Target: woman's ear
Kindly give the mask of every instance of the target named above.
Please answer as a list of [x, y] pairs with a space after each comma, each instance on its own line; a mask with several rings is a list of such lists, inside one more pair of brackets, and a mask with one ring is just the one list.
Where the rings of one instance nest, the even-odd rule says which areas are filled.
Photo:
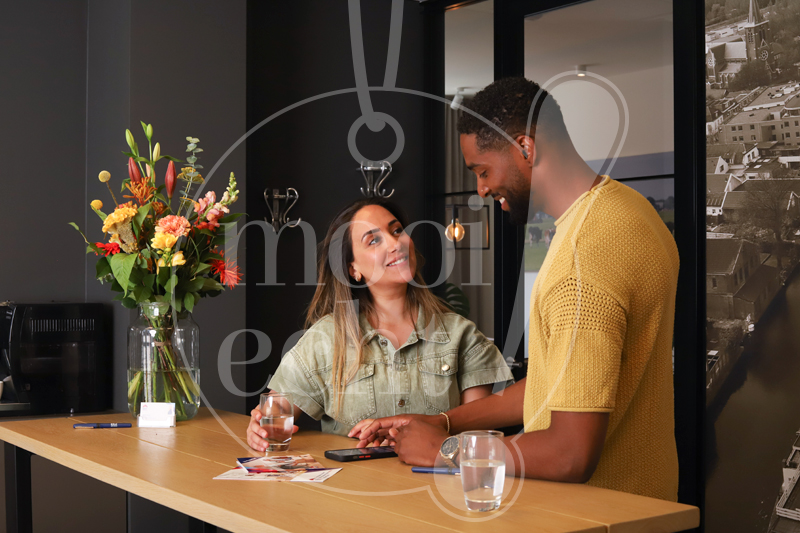
[[357, 281], [361, 281], [361, 276], [355, 268], [354, 264], [352, 263], [351, 263], [348, 268], [349, 272], [349, 275]]

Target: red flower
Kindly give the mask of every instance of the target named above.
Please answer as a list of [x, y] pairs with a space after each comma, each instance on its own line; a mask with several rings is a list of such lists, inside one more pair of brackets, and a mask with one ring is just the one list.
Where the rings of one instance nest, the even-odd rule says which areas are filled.
[[172, 198], [176, 183], [176, 172], [174, 162], [170, 161], [168, 165], [167, 171], [165, 177], [165, 186], [168, 198], [170, 199]]
[[128, 168], [129, 177], [132, 184], [138, 184], [142, 179], [140, 171], [136, 163], [132, 157], [130, 159], [129, 157]]
[[[96, 242], [95, 245], [103, 251], [105, 256], [113, 255], [121, 252], [119, 244], [115, 243], [106, 243]], [[96, 251], [96, 255], [98, 255]]]
[[235, 261], [225, 261], [224, 257], [221, 259], [213, 259], [210, 261], [211, 267], [211, 271], [215, 274], [219, 275], [220, 282], [226, 285], [230, 289], [234, 288], [241, 280], [241, 274], [238, 265], [236, 265]]

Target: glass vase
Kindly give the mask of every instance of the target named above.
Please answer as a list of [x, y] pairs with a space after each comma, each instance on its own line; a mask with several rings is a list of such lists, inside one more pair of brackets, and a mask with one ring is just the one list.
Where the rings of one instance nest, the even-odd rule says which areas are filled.
[[199, 328], [189, 312], [176, 313], [169, 303], [143, 303], [138, 306], [138, 316], [129, 327], [128, 340], [128, 403], [130, 412], [134, 417], [138, 416], [141, 402], [163, 402], [174, 403], [177, 421], [189, 420], [197, 414], [200, 405], [199, 384]]

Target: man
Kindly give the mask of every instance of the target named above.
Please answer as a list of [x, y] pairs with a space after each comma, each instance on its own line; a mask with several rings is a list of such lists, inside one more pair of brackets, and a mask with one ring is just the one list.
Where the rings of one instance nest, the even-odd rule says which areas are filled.
[[528, 377], [499, 393], [454, 409], [440, 416], [401, 416], [361, 422], [350, 434], [360, 438], [359, 447], [384, 436], [393, 439], [400, 459], [410, 464], [431, 465], [436, 461], [458, 462], [450, 434], [475, 429], [490, 429], [524, 423], [525, 433], [507, 437], [507, 471], [520, 476], [567, 482], [578, 482], [670, 500], [677, 501], [678, 467], [674, 428], [671, 350], [679, 256], [672, 236], [648, 201], [630, 188], [593, 172], [574, 149], [557, 103], [536, 84], [520, 77], [495, 81], [475, 96], [469, 107], [479, 118], [464, 112], [459, 125], [461, 147], [467, 167], [477, 174], [479, 195], [494, 197], [513, 222], [522, 225], [539, 210], [556, 218], [556, 231], [545, 261], [535, 281], [531, 301]]

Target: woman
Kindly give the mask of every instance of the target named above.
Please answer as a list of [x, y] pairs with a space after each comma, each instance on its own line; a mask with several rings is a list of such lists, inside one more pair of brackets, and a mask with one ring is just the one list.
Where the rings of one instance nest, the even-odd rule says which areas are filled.
[[[405, 231], [403, 217], [394, 205], [381, 198], [369, 198], [354, 202], [335, 217], [321, 246], [317, 289], [308, 310], [305, 334], [283, 358], [269, 386], [272, 391], [293, 394], [295, 420], [303, 412], [322, 422], [322, 431], [344, 435], [361, 420], [405, 413], [436, 414], [491, 394], [492, 384], [513, 379], [497, 347], [479, 332], [473, 323], [450, 311], [425, 286], [417, 270], [418, 258], [413, 241]], [[247, 430], [248, 444], [255, 450], [264, 451], [267, 445], [265, 428], [260, 427], [261, 412], [256, 408], [251, 413], [251, 421]]]

